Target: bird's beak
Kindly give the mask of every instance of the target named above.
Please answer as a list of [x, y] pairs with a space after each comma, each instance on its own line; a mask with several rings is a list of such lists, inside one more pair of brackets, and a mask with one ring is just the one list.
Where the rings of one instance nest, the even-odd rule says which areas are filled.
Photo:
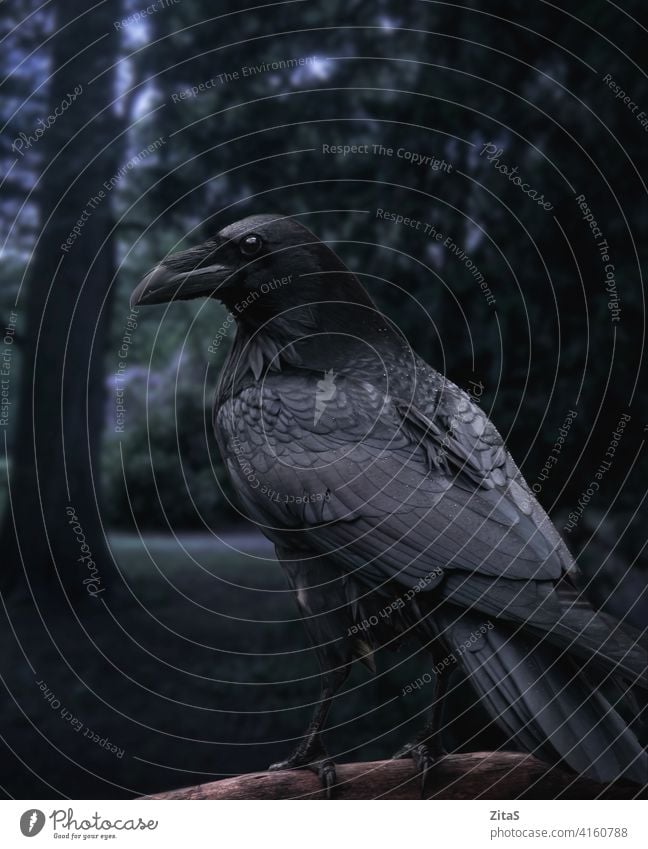
[[205, 250], [202, 246], [172, 255], [156, 266], [144, 277], [132, 293], [130, 301], [131, 307], [143, 306], [166, 303], [171, 301], [213, 296], [221, 288], [225, 285], [234, 273], [230, 267], [213, 260], [213, 248]]

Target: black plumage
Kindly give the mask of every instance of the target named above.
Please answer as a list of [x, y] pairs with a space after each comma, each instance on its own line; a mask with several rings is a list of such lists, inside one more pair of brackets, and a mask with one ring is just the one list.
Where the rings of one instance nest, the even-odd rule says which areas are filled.
[[[237, 319], [237, 333], [219, 381], [213, 420], [219, 447], [245, 511], [274, 543], [322, 668], [322, 700], [297, 752], [275, 767], [314, 766], [328, 786], [334, 781], [334, 767], [321, 745], [320, 732], [331, 702], [356, 658], [371, 666], [374, 649], [412, 635], [430, 649], [438, 663], [451, 654], [464, 669], [475, 690], [512, 745], [603, 782], [621, 778], [648, 784], [648, 758], [630, 722], [636, 707], [632, 692], [646, 688], [646, 650], [620, 628], [568, 592], [577, 568], [562, 539], [525, 482], [493, 424], [471, 397], [420, 359], [334, 252], [293, 218], [255, 216], [233, 224], [199, 247], [167, 258], [144, 279], [132, 297], [139, 305], [202, 296], [219, 298]], [[413, 756], [424, 775], [442, 750], [438, 727], [446, 676], [440, 673], [431, 723], [399, 754]], [[375, 619], [376, 626], [359, 628], [359, 624]]]

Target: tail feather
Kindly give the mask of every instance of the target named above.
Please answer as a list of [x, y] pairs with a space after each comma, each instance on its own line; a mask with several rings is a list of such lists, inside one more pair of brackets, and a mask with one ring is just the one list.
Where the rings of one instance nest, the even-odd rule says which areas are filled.
[[[593, 685], [572, 662], [553, 646], [535, 643], [532, 637], [516, 634], [504, 625], [496, 623], [492, 629], [480, 632], [481, 618], [473, 613], [451, 611], [441, 615], [443, 634], [472, 681], [487, 709], [507, 734], [514, 745], [551, 762], [561, 761], [578, 773], [603, 783], [623, 779], [643, 785], [648, 784], [648, 756], [632, 730], [601, 688]], [[613, 692], [620, 697], [624, 689], [607, 689], [608, 696]], [[481, 633], [479, 641], [470, 640], [473, 633]]]
[[603, 669], [622, 675], [634, 685], [643, 689], [648, 689], [648, 654], [643, 646], [634, 640], [616, 623], [611, 623], [608, 618], [593, 610], [568, 606], [563, 606], [560, 617], [549, 631], [534, 628], [533, 622], [529, 622], [529, 629], [539, 635], [545, 633], [548, 641], [561, 648], [566, 648], [577, 657]]
[[609, 617], [581, 603], [574, 604], [572, 600], [561, 598], [552, 582], [522, 582], [501, 578], [494, 580], [484, 576], [471, 575], [469, 580], [464, 576], [449, 574], [439, 591], [446, 601], [463, 608], [480, 611], [503, 622], [519, 623], [528, 631], [560, 648], [567, 649], [571, 655], [602, 671], [622, 675], [635, 686], [648, 690], [648, 653], [638, 637]]

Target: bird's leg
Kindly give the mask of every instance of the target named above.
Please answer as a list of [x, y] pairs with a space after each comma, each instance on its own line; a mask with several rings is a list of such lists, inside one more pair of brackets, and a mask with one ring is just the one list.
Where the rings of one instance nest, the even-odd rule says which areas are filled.
[[271, 765], [268, 769], [272, 771], [304, 768], [309, 769], [317, 774], [328, 798], [331, 798], [332, 790], [336, 780], [335, 765], [326, 752], [321, 739], [321, 732], [329, 712], [333, 698], [347, 678], [349, 671], [348, 665], [336, 669], [326, 671], [323, 675], [322, 689], [320, 695], [320, 700], [301, 742], [291, 756], [284, 760]]
[[327, 718], [333, 699], [344, 683], [348, 676], [353, 658], [353, 644], [349, 637], [349, 627], [352, 623], [346, 612], [347, 598], [344, 577], [341, 573], [335, 581], [331, 579], [331, 565], [327, 559], [310, 557], [305, 560], [301, 559], [301, 553], [277, 546], [277, 555], [286, 573], [305, 627], [316, 653], [321, 672], [321, 687], [320, 700], [302, 740], [290, 757], [268, 768], [272, 770], [306, 768], [316, 772], [329, 799], [336, 779], [334, 764], [325, 750], [321, 738], [321, 731]]
[[435, 690], [435, 695], [429, 718], [421, 731], [414, 740], [401, 748], [393, 757], [397, 759], [402, 758], [412, 758], [421, 776], [421, 793], [425, 796], [425, 786], [430, 769], [439, 758], [446, 754], [442, 741], [441, 734], [443, 707], [443, 702], [447, 691], [449, 674], [447, 670], [444, 668], [436, 673]]

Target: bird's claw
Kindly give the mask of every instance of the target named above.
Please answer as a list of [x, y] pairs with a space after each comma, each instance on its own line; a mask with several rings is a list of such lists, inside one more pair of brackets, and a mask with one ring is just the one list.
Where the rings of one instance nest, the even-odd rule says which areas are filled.
[[417, 770], [421, 778], [421, 798], [427, 798], [427, 781], [433, 767], [438, 761], [442, 757], [446, 754], [445, 750], [439, 745], [432, 746], [423, 742], [416, 742], [406, 744], [393, 755], [393, 759], [400, 759], [411, 758], [414, 762]]
[[325, 792], [327, 799], [331, 799], [333, 795], [333, 790], [336, 783], [336, 774], [335, 765], [333, 761], [327, 758], [315, 765], [320, 782]]
[[311, 751], [303, 751], [299, 749], [292, 755], [284, 760], [273, 764], [268, 767], [268, 771], [274, 771], [298, 769], [307, 769], [313, 772], [318, 776], [320, 783], [326, 794], [327, 799], [331, 799], [336, 782], [336, 772], [335, 765], [321, 745]]

